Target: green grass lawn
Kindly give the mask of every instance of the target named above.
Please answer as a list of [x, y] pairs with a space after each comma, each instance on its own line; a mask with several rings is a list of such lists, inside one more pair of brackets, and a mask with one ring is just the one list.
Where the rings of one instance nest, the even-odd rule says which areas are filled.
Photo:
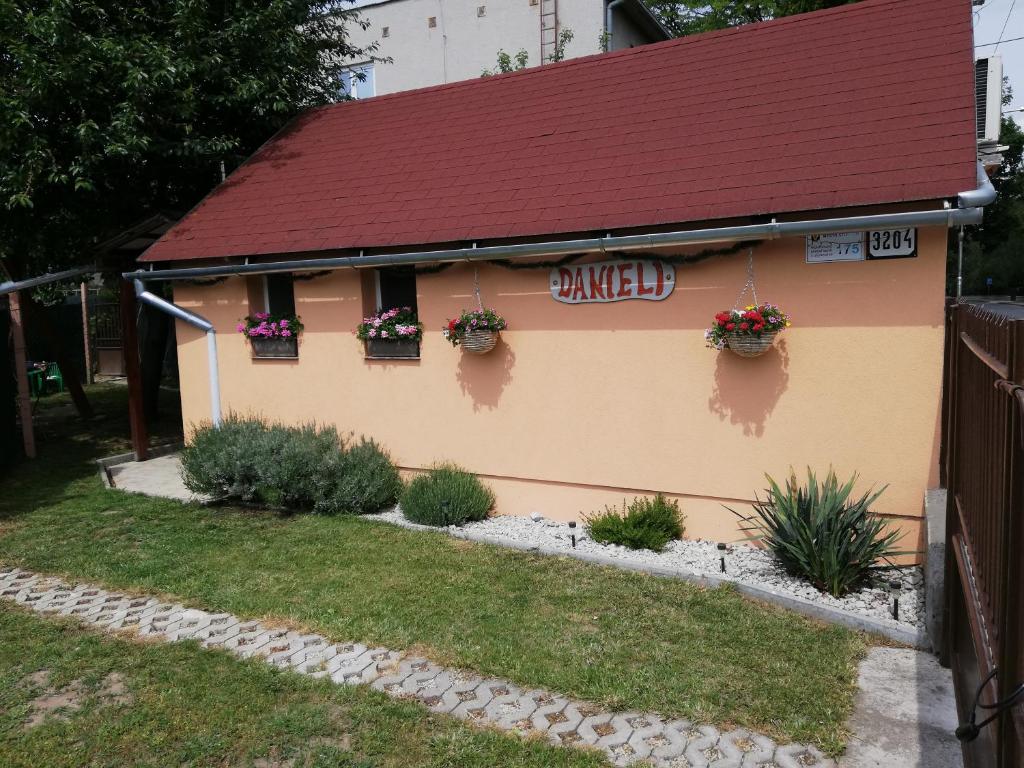
[[117, 439], [102, 431], [95, 438], [70, 423], [42, 447], [39, 461], [21, 467], [0, 482], [0, 561], [114, 586], [172, 595], [185, 602], [246, 617], [269, 617], [297, 623], [333, 638], [418, 650], [437, 661], [625, 709], [651, 711], [722, 725], [745, 725], [780, 739], [813, 742], [835, 755], [844, 745], [863, 639], [843, 628], [819, 625], [787, 611], [747, 601], [730, 589], [705, 590], [687, 583], [457, 541], [440, 534], [413, 532], [356, 518], [276, 515], [231, 509], [212, 509], [103, 489], [89, 460], [98, 448], [112, 451]]
[[393, 700], [366, 687], [344, 687], [283, 672], [257, 661], [239, 661], [223, 652], [206, 650], [191, 642], [161, 645], [109, 638], [64, 621], [38, 618], [18, 608], [0, 605], [0, 764], [8, 768], [35, 768], [207, 766], [221, 768], [479, 768], [510, 765], [519, 768], [596, 768], [607, 764], [595, 753], [555, 748], [544, 743], [466, 726], [451, 718], [431, 716], [422, 706]]

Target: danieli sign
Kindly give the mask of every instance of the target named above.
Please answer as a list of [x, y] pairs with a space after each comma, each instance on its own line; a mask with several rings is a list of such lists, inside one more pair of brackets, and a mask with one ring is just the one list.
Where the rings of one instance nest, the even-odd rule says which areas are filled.
[[560, 267], [550, 270], [550, 293], [556, 301], [570, 304], [611, 302], [632, 299], [660, 301], [672, 293], [675, 283], [675, 271], [673, 265], [654, 260], [633, 259], [602, 262]]

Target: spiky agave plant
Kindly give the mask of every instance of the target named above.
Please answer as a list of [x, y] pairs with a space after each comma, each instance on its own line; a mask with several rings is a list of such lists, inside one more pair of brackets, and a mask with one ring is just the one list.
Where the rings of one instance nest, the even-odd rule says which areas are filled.
[[858, 478], [856, 473], [842, 486], [832, 468], [820, 485], [815, 474], [809, 467], [807, 485], [801, 487], [792, 469], [784, 490], [768, 475], [767, 499], [753, 503], [753, 514], [745, 516], [731, 509], [742, 521], [741, 529], [751, 534], [750, 539], [762, 541], [789, 573], [805, 579], [821, 590], [840, 597], [865, 582], [881, 561], [905, 553], [897, 550], [894, 545], [900, 536], [869, 510], [885, 489], [869, 491], [853, 502], [849, 497]]

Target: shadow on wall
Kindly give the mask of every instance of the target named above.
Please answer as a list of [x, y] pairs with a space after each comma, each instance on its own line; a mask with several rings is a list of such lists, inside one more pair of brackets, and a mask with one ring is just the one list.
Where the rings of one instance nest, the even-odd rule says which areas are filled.
[[462, 352], [456, 372], [456, 377], [464, 394], [472, 398], [474, 411], [478, 411], [482, 408], [495, 409], [505, 388], [512, 380], [511, 371], [515, 363], [515, 352], [500, 336], [497, 345], [487, 354], [479, 355]]
[[789, 357], [785, 339], [781, 339], [765, 355], [755, 358], [742, 358], [728, 351], [721, 351], [717, 357], [712, 394], [708, 401], [709, 409], [723, 421], [728, 418], [731, 424], [742, 426], [744, 435], [759, 437], [763, 435], [766, 422], [788, 385], [788, 371]]

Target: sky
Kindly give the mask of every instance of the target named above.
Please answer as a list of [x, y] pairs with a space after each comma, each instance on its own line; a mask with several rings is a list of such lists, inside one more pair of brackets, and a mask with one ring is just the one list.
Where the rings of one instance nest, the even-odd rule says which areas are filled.
[[[1024, 107], [1024, 38], [1024, 16], [1024, 0], [987, 0], [983, 5], [974, 8], [974, 21], [976, 56], [981, 57], [996, 54], [1002, 56], [1004, 75], [1008, 76], [1014, 92], [1013, 100], [1007, 109]], [[1007, 114], [1024, 128], [1024, 112]], [[993, 45], [1002, 38], [998, 46]]]

